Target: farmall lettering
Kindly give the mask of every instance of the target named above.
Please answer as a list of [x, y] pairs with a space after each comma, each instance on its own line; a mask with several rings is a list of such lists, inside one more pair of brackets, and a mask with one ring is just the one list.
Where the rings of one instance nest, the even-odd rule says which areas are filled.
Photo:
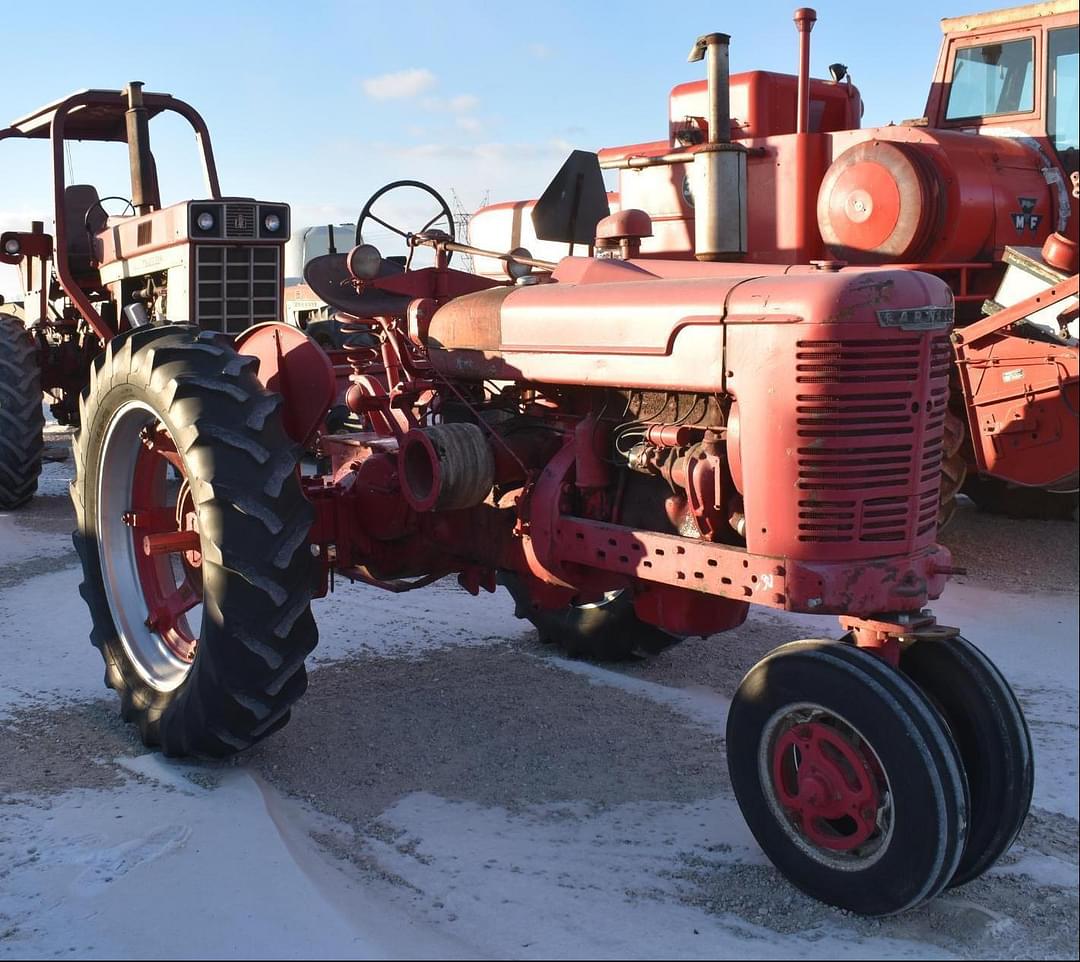
[[907, 331], [943, 330], [953, 326], [954, 312], [952, 308], [918, 308], [913, 309], [889, 310], [885, 309], [877, 311], [878, 322], [882, 328], [895, 328]]

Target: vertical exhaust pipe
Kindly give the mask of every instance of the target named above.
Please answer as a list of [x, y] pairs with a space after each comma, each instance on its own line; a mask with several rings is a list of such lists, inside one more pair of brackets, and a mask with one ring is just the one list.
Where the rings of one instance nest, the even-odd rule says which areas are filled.
[[698, 38], [688, 57], [689, 63], [706, 59], [708, 110], [708, 140], [696, 150], [691, 171], [695, 212], [695, 257], [701, 261], [728, 261], [743, 258], [747, 251], [747, 167], [745, 146], [731, 142], [729, 48], [730, 38], [728, 34], [712, 33]]
[[731, 143], [730, 104], [730, 81], [729, 52], [730, 36], [722, 33], [713, 33], [698, 39], [695, 48], [695, 53], [703, 48], [706, 62], [708, 106], [708, 143]]
[[796, 130], [793, 178], [794, 182], [793, 210], [791, 216], [794, 263], [806, 263], [814, 258], [823, 256], [823, 245], [817, 227], [817, 194], [827, 163], [825, 155], [825, 138], [820, 132], [810, 133], [810, 34], [818, 16], [813, 8], [798, 8], [794, 13], [793, 20], [799, 36], [799, 59], [797, 80]]
[[809, 132], [810, 72], [810, 34], [816, 22], [816, 11], [811, 8], [798, 8], [794, 14], [794, 22], [799, 33], [799, 61], [798, 72], [796, 133], [802, 134]]
[[150, 147], [148, 113], [143, 103], [142, 82], [130, 82], [126, 88], [128, 107], [125, 115], [132, 191], [132, 203], [138, 215], [159, 209], [161, 205], [156, 166]]

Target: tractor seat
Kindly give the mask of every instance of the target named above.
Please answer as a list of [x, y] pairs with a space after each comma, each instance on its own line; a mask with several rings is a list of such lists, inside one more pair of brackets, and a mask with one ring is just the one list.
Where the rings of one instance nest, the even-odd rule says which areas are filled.
[[108, 216], [100, 204], [97, 189], [91, 185], [72, 185], [65, 188], [64, 197], [64, 213], [66, 232], [66, 247], [70, 271], [76, 278], [97, 277], [92, 237], [106, 228]]
[[[403, 312], [410, 299], [406, 296], [384, 292], [374, 288], [368, 288], [362, 293], [357, 292], [348, 269], [348, 254], [328, 254], [312, 258], [304, 267], [304, 279], [319, 298], [337, 310], [363, 319], [383, 315], [395, 315]], [[383, 277], [398, 275], [404, 273], [404, 266], [387, 259], [383, 259], [378, 276]]]

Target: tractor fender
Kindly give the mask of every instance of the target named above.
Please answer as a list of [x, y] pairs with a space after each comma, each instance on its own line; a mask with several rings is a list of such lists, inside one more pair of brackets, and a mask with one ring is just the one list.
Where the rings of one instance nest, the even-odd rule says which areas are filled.
[[236, 338], [234, 346], [237, 353], [256, 358], [259, 362], [257, 376], [263, 387], [282, 396], [284, 425], [289, 437], [305, 446], [325, 418], [336, 397], [336, 384], [333, 366], [325, 351], [311, 338], [293, 326], [278, 322], [267, 322], [247, 329]]

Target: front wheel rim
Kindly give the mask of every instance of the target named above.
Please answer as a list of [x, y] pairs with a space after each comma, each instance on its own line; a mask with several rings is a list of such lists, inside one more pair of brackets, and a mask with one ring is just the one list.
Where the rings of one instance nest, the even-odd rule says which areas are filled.
[[760, 743], [758, 765], [760, 782], [775, 820], [792, 842], [812, 859], [831, 868], [843, 871], [864, 870], [879, 860], [888, 849], [894, 830], [893, 791], [883, 764], [866, 738], [848, 720], [818, 704], [803, 703], [782, 707], [767, 721]]
[[115, 412], [108, 425], [101, 450], [98, 482], [96, 531], [101, 572], [112, 619], [127, 658], [143, 680], [156, 691], [172, 691], [187, 677], [196, 656], [202, 611], [201, 542], [198, 518], [184, 466], [173, 439], [152, 408], [140, 401], [128, 401]]

